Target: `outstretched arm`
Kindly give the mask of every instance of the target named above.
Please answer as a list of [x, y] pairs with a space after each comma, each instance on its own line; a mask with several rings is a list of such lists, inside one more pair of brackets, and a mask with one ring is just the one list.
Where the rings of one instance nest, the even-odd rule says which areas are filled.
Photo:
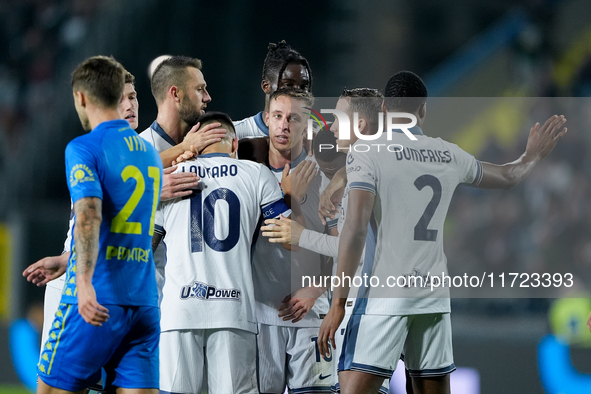
[[74, 228], [74, 242], [76, 257], [76, 281], [79, 313], [87, 323], [96, 326], [102, 326], [102, 323], [107, 321], [109, 317], [107, 308], [99, 304], [97, 301], [95, 290], [92, 284], [92, 280], [98, 256], [100, 227], [102, 220], [102, 199], [95, 197], [84, 197], [74, 203], [74, 209], [76, 217], [76, 224]]
[[537, 123], [531, 128], [527, 143], [526, 150], [521, 157], [513, 162], [501, 165], [497, 165], [483, 162], [483, 176], [481, 181], [477, 186], [478, 188], [489, 189], [507, 189], [516, 185], [526, 178], [537, 163], [553, 150], [557, 142], [566, 133], [567, 129], [562, 127], [566, 121], [566, 117], [554, 115], [546, 121], [542, 127]]

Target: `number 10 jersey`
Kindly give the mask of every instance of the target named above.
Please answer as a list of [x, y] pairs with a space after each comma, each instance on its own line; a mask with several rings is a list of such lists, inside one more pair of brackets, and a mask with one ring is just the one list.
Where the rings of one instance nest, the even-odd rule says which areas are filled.
[[251, 245], [260, 217], [271, 218], [290, 215], [290, 209], [283, 200], [282, 192], [270, 170], [258, 163], [233, 159], [223, 152], [200, 155], [197, 159], [180, 164], [177, 172], [195, 172], [201, 178], [197, 189], [189, 198], [169, 200], [163, 203], [156, 216], [156, 231], [165, 234], [166, 257], [165, 278], [161, 308], [161, 328], [163, 332], [173, 330], [235, 328], [257, 333], [251, 263]]

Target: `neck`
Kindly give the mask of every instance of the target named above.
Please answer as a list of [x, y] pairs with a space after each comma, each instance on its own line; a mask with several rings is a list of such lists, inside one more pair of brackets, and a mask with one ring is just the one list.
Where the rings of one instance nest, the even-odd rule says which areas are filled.
[[270, 143], [269, 154], [269, 164], [274, 168], [279, 169], [284, 168], [286, 164], [290, 164], [294, 160], [301, 154], [303, 149], [303, 145], [299, 144], [293, 147], [289, 150], [281, 151], [276, 150]]
[[207, 147], [202, 150], [200, 154], [219, 153], [233, 154], [232, 153], [232, 149], [231, 145], [224, 141], [222, 141], [215, 143], [207, 146]]
[[107, 109], [96, 107], [87, 107], [87, 114], [91, 130], [95, 129], [98, 125], [104, 122], [119, 119], [121, 119], [121, 116], [119, 112], [117, 107], [113, 108], [107, 108]]
[[171, 108], [169, 104], [165, 103], [158, 107], [158, 113], [156, 121], [169, 136], [178, 144], [184, 139], [189, 130], [189, 125], [180, 118], [176, 109], [177, 108]]

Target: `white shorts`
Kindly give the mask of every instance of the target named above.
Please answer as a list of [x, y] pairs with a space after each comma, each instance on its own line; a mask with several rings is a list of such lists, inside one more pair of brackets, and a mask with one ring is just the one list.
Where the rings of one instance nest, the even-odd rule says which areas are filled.
[[213, 394], [258, 393], [256, 378], [256, 334], [238, 329], [197, 329], [195, 330], [179, 330], [162, 332], [160, 336], [160, 393], [178, 393], [197, 394], [201, 392], [202, 383], [206, 373], [207, 383], [207, 392]]
[[260, 393], [284, 393], [286, 385], [294, 393], [308, 393], [331, 392], [332, 358], [325, 360], [320, 354], [317, 343], [319, 328], [274, 326], [259, 324], [259, 333], [257, 337], [259, 386]]
[[[42, 333], [41, 345], [40, 347], [42, 352], [44, 349], [44, 345], [49, 337], [49, 333], [61, 300], [62, 292], [63, 288], [56, 287], [52, 284], [53, 285], [46, 285], [44, 299], [44, 317]], [[55, 280], [59, 281], [64, 280], [61, 278]]]
[[[331, 349], [333, 352], [333, 364], [332, 385], [331, 390], [335, 393], [340, 393], [340, 386], [338, 380], [338, 364], [345, 335], [347, 325], [354, 307], [355, 299], [347, 299], [344, 318], [335, 335], [336, 349]], [[389, 390], [389, 378], [385, 378], [378, 393], [387, 394]]]
[[344, 342], [338, 367], [339, 371], [348, 370], [359, 371], [390, 378], [402, 354], [404, 354], [404, 360], [406, 368], [412, 377], [442, 376], [451, 373], [456, 369], [453, 360], [451, 322], [449, 313], [439, 314], [432, 314], [397, 316], [369, 315], [352, 315], [346, 329]]

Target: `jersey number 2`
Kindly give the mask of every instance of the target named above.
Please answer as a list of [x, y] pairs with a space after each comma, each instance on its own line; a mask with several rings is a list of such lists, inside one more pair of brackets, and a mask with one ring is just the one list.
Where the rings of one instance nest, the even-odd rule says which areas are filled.
[[438, 230], [430, 229], [427, 228], [441, 200], [442, 187], [439, 179], [431, 175], [422, 175], [415, 180], [414, 185], [420, 191], [426, 186], [430, 187], [433, 191], [433, 195], [424, 212], [414, 229], [414, 240], [423, 241], [436, 241], [438, 232]]
[[[240, 235], [240, 202], [235, 193], [226, 188], [220, 188], [213, 191], [203, 200], [203, 192], [194, 193], [190, 198], [191, 210], [190, 230], [191, 248], [192, 253], [203, 251], [203, 239], [212, 250], [219, 252], [226, 252], [232, 249], [238, 242]], [[224, 200], [228, 205], [229, 211], [228, 236], [223, 240], [219, 240], [215, 234], [215, 205], [218, 200]]]

